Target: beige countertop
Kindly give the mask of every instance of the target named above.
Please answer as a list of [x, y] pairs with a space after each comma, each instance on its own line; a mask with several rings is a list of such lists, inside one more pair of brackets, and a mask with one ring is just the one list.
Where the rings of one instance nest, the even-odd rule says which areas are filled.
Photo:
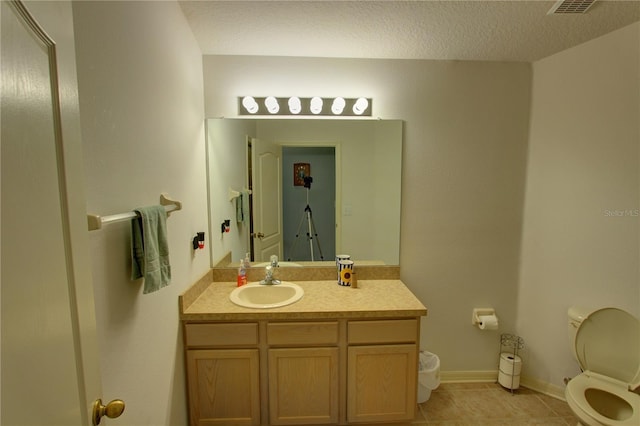
[[190, 291], [189, 298], [186, 294], [180, 297], [180, 319], [186, 321], [213, 321], [277, 319], [363, 318], [415, 317], [427, 315], [427, 309], [399, 279], [383, 279], [381, 280], [359, 280], [357, 288], [338, 286], [335, 280], [325, 281], [291, 281], [302, 287], [305, 293], [301, 300], [293, 304], [277, 308], [263, 309], [246, 308], [236, 305], [229, 300], [230, 292], [237, 287], [235, 282], [218, 282], [194, 284], [195, 289]]

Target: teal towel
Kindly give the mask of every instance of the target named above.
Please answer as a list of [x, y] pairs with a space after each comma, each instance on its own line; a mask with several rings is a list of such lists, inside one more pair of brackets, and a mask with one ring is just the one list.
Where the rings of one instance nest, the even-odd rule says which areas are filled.
[[250, 192], [247, 190], [243, 190], [242, 193], [243, 223], [248, 224], [250, 219]]
[[241, 192], [235, 199], [236, 209], [236, 221], [241, 224], [244, 220], [243, 201], [242, 203], [243, 196]]
[[241, 223], [247, 224], [249, 220], [250, 213], [249, 202], [249, 197], [250, 195], [248, 191], [245, 190], [241, 192], [239, 196], [235, 198], [236, 208], [236, 222]]
[[132, 238], [131, 245], [132, 265], [131, 280], [144, 278], [144, 294], [156, 291], [170, 284], [171, 279], [166, 224], [167, 213], [163, 206], [144, 207], [135, 209], [138, 217], [132, 220]]

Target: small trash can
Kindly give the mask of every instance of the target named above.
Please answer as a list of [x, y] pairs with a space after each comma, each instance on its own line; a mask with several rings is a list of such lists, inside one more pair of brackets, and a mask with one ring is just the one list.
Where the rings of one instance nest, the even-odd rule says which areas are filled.
[[434, 354], [427, 351], [421, 351], [419, 355], [418, 382], [418, 387], [417, 402], [420, 403], [426, 402], [430, 397], [431, 391], [439, 386], [440, 382], [440, 361], [437, 355]]

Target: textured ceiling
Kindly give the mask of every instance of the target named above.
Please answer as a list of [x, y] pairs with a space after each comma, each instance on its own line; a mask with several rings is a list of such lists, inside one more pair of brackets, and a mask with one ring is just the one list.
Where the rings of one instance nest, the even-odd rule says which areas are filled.
[[252, 1], [179, 1], [182, 9], [204, 54], [372, 58], [518, 61], [534, 61], [597, 37], [640, 20], [640, 0], [614, 1], [599, 0], [584, 14], [560, 15], [546, 15], [556, 1], [528, 1], [522, 0], [500, 1], [392, 1], [276, 1], [272, 0]]

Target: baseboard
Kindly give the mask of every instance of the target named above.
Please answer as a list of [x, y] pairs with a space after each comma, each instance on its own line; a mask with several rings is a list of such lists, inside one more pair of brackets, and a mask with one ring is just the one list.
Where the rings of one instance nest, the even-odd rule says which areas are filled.
[[[468, 383], [497, 382], [498, 370], [479, 370], [477, 371], [440, 371], [440, 379], [442, 383]], [[523, 375], [520, 380], [521, 386], [550, 396], [564, 401], [564, 388], [552, 384], [541, 380]]]
[[550, 396], [561, 400], [565, 401], [564, 388], [535, 378], [523, 375], [520, 382], [523, 386], [527, 388]]
[[448, 383], [482, 382], [497, 382], [498, 370], [479, 370], [477, 371], [441, 371], [440, 376], [441, 382]]

